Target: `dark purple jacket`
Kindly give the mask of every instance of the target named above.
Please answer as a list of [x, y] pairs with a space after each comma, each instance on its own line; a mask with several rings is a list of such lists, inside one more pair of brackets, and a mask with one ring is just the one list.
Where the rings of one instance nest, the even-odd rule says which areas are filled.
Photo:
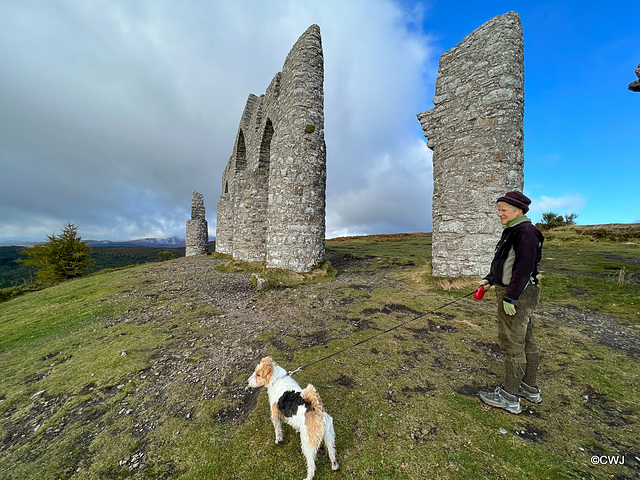
[[543, 235], [538, 228], [534, 226], [527, 217], [523, 216], [516, 219], [512, 226], [505, 228], [495, 250], [494, 258], [491, 264], [490, 273], [485, 278], [492, 285], [507, 286], [504, 300], [517, 306], [520, 296], [529, 282], [537, 284], [538, 266], [541, 259], [542, 247], [544, 239]]

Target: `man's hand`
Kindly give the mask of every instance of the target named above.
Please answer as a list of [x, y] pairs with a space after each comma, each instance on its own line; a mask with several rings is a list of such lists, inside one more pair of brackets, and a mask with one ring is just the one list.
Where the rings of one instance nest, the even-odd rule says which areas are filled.
[[478, 288], [483, 287], [485, 291], [490, 289], [491, 287], [488, 280], [484, 279], [483, 279], [478, 286]]
[[516, 310], [515, 305], [512, 304], [506, 301], [503, 301], [503, 308], [506, 314], [512, 316], [516, 314]]

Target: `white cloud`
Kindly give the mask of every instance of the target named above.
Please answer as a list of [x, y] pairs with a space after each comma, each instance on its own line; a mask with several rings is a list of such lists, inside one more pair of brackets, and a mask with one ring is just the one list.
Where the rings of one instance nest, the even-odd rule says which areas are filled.
[[3, 28], [0, 32], [0, 126], [0, 160], [3, 173], [0, 194], [0, 237], [47, 235], [69, 221], [78, 224], [82, 237], [122, 239], [137, 236], [183, 236], [192, 190], [203, 192], [210, 226], [213, 230], [222, 172], [231, 153], [238, 124], [248, 94], [263, 94], [298, 37], [314, 22], [321, 26], [325, 60], [325, 132], [328, 167], [328, 231], [372, 232], [429, 229], [430, 172], [419, 124], [415, 114], [429, 108], [431, 93], [424, 88], [424, 77], [434, 78], [435, 66], [427, 38], [417, 26], [422, 20], [421, 14], [390, 0], [339, 2], [242, 1], [188, 2], [154, 1], [97, 3], [70, 1], [30, 2], [3, 2], [0, 6]]
[[376, 233], [393, 233], [423, 231], [431, 231], [432, 164], [430, 151], [422, 140], [417, 139], [395, 151], [384, 153], [370, 160], [372, 166], [364, 175], [364, 181], [358, 187], [342, 192], [337, 192], [328, 202], [327, 222], [328, 226], [327, 237]]
[[528, 214], [534, 221], [538, 221], [541, 217], [543, 213], [552, 212], [561, 215], [568, 215], [573, 213], [578, 214], [586, 207], [586, 199], [581, 194], [567, 194], [562, 196], [556, 197], [541, 196], [532, 200], [531, 208]]

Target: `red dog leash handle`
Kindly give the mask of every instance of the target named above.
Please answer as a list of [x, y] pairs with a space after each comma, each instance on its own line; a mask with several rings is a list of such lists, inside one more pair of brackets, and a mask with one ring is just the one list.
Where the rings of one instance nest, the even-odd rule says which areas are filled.
[[476, 300], [481, 300], [487, 291], [484, 289], [484, 285], [480, 285], [474, 293], [473, 295]]

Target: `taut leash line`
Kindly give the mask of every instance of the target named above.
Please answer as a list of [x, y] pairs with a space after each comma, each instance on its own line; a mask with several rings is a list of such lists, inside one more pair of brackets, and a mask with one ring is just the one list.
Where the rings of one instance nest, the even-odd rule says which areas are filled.
[[288, 371], [288, 375], [292, 375], [310, 366], [314, 365], [337, 355], [369, 341], [373, 339], [397, 329], [430, 314], [433, 314], [439, 310], [456, 303], [461, 300], [474, 294], [475, 290], [463, 296], [445, 304], [433, 310], [421, 314], [404, 322], [394, 326], [384, 331], [355, 343], [354, 344], [343, 349], [321, 358], [313, 362], [303, 365], [292, 371]]

